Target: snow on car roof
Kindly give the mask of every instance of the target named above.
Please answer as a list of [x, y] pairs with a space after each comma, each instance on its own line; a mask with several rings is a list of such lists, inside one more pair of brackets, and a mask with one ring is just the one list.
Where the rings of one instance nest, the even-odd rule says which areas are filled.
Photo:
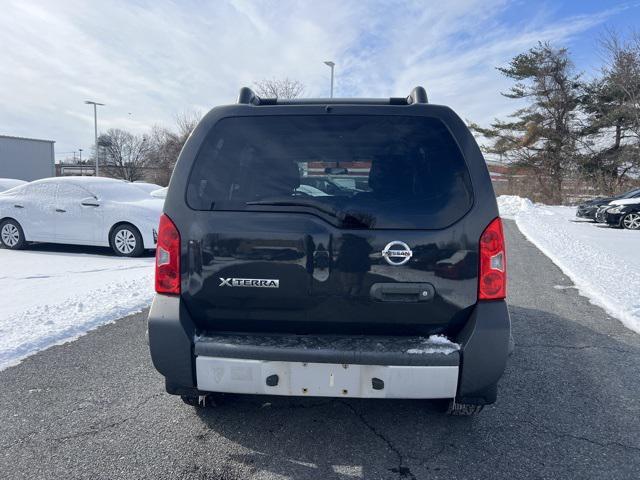
[[4, 178], [0, 178], [0, 193], [2, 193], [6, 191], [8, 191], [19, 186], [26, 184], [27, 182], [20, 180], [16, 179]]
[[32, 183], [47, 183], [60, 182], [79, 183], [83, 183], [95, 185], [104, 184], [129, 184], [124, 180], [116, 179], [104, 177], [82, 176], [66, 176], [64, 177], [51, 177], [33, 181]]
[[136, 181], [131, 183], [132, 185], [137, 187], [141, 189], [147, 193], [151, 193], [154, 191], [163, 188], [159, 185], [148, 182]]
[[32, 182], [29, 184], [74, 184], [82, 187], [92, 194], [104, 199], [121, 200], [141, 200], [149, 197], [149, 193], [144, 190], [137, 184], [123, 180], [104, 177], [76, 176], [70, 176], [66, 177], [51, 177], [38, 180]]
[[16, 186], [25, 184], [26, 182], [22, 180], [9, 178], [0, 178], [0, 185], [11, 185]]

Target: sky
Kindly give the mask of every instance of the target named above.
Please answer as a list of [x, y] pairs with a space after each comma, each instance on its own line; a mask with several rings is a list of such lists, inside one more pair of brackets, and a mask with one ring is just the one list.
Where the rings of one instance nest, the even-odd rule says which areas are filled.
[[87, 155], [93, 142], [93, 109], [83, 101], [92, 100], [106, 104], [98, 110], [98, 129], [122, 128], [142, 135], [154, 125], [173, 127], [177, 115], [186, 112], [205, 112], [217, 105], [233, 103], [240, 87], [264, 79], [289, 77], [305, 84], [305, 97], [328, 97], [331, 71], [323, 62], [335, 61], [335, 97], [406, 97], [416, 84], [426, 87], [431, 103], [450, 105], [463, 119], [485, 124], [514, 110], [513, 101], [499, 95], [511, 85], [495, 68], [506, 65], [512, 57], [544, 41], [569, 48], [577, 69], [588, 77], [594, 75], [601, 64], [596, 42], [608, 27], [625, 33], [640, 23], [640, 2], [607, 0], [553, 1], [502, 0], [380, 1], [376, 0], [256, 1], [236, 0], [200, 1], [134, 0], [124, 1], [52, 1], [0, 0], [0, 134], [56, 140], [56, 159], [64, 159], [82, 147]]

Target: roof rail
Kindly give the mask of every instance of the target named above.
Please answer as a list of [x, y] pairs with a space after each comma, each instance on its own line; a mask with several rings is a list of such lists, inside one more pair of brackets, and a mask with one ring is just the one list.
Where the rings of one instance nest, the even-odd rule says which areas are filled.
[[237, 104], [257, 105], [274, 105], [278, 103], [278, 98], [262, 98], [258, 97], [256, 93], [252, 89], [248, 87], [242, 87], [240, 90]]
[[407, 104], [416, 104], [414, 103], [426, 104], [428, 103], [428, 99], [426, 91], [422, 86], [416, 86], [411, 92], [407, 98]]
[[278, 104], [287, 105], [312, 104], [383, 104], [397, 105], [428, 104], [428, 99], [427, 94], [424, 88], [420, 86], [416, 86], [411, 92], [408, 97], [400, 98], [393, 97], [386, 99], [365, 99], [361, 98], [353, 99], [307, 99], [309, 98], [300, 99], [260, 98], [250, 87], [241, 87], [237, 103], [247, 105], [274, 105]]

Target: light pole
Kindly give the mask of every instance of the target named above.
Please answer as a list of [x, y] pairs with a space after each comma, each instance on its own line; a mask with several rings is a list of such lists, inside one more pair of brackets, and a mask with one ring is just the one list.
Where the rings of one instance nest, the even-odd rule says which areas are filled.
[[326, 61], [323, 63], [331, 68], [331, 83], [330, 98], [333, 98], [334, 77], [334, 71], [335, 63], [332, 61]]
[[95, 151], [95, 174], [96, 178], [99, 174], [98, 159], [98, 146], [97, 123], [97, 106], [104, 106], [104, 104], [88, 100], [83, 103], [93, 105], [94, 111], [94, 129]]

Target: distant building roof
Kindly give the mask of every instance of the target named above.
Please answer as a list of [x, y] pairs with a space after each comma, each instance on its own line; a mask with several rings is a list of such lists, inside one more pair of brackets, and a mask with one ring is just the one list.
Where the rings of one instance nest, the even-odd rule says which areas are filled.
[[22, 140], [33, 141], [37, 141], [51, 143], [55, 143], [55, 141], [53, 140], [40, 139], [25, 137], [6, 135], [4, 135], [0, 134], [0, 138], [4, 138]]

